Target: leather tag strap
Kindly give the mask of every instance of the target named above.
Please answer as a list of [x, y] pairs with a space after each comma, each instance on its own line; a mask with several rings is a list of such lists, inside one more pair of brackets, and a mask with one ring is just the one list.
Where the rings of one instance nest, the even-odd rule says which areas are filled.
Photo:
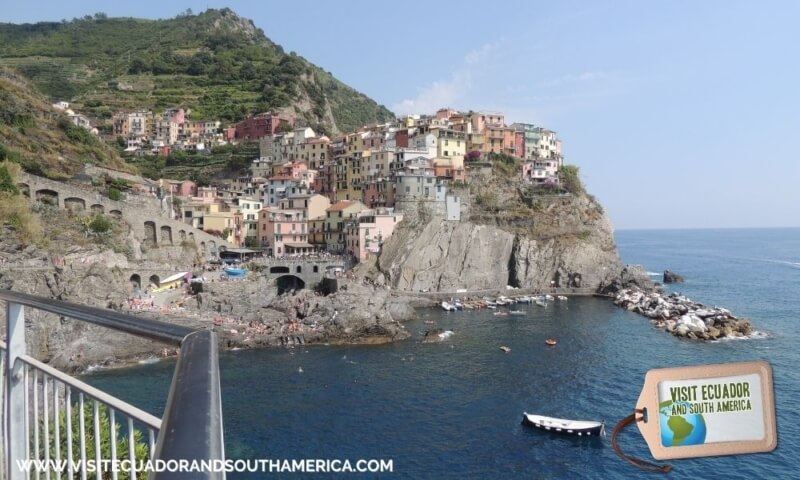
[[[629, 463], [641, 469], [648, 471], [667, 473], [673, 468], [669, 465], [658, 465], [644, 460], [629, 456], [623, 453], [617, 442], [617, 435], [621, 432], [623, 428], [629, 425], [635, 421], [644, 421], [644, 409], [636, 409], [633, 414], [626, 417], [616, 424], [611, 435], [611, 445], [617, 455]], [[643, 414], [637, 418], [636, 414]]]

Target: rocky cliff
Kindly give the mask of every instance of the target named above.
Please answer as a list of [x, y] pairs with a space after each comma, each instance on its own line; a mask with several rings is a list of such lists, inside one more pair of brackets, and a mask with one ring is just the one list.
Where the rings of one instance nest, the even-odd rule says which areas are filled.
[[556, 197], [539, 202], [534, 209], [511, 215], [490, 215], [478, 209], [465, 221], [448, 221], [435, 217], [426, 219], [425, 215], [409, 215], [413, 220], [400, 226], [385, 244], [377, 266], [393, 288], [406, 291], [434, 291], [453, 292], [459, 289], [501, 289], [508, 285], [529, 289], [549, 288], [552, 281], [557, 287], [596, 288], [618, 277], [622, 267], [613, 238], [613, 227], [602, 209], [591, 197], [582, 195]]

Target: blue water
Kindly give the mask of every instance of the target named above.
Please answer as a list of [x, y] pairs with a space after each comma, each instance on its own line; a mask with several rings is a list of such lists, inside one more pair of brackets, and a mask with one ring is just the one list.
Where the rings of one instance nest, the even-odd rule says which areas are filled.
[[[723, 306], [752, 319], [756, 329], [767, 333], [766, 338], [703, 344], [679, 340], [652, 327], [647, 320], [598, 298], [573, 299], [544, 308], [530, 306], [526, 317], [495, 317], [488, 311], [450, 313], [426, 309], [408, 327], [414, 339], [386, 346], [324, 347], [228, 352], [221, 355], [225, 437], [229, 458], [392, 458], [395, 478], [614, 478], [649, 477], [614, 455], [608, 438], [592, 441], [552, 436], [520, 426], [522, 411], [572, 418], [605, 419], [610, 426], [631, 412], [648, 368], [766, 359], [773, 364], [780, 446], [773, 453], [672, 461], [678, 477], [796, 478], [800, 463], [800, 431], [795, 410], [800, 393], [797, 319], [800, 315], [800, 229], [757, 230], [625, 231], [616, 234], [623, 261], [642, 264], [652, 273], [670, 269], [686, 276], [687, 282], [674, 288], [705, 304]], [[162, 413], [174, 364], [166, 362], [122, 370], [99, 372], [87, 377], [90, 382], [157, 415]], [[418, 343], [426, 318], [456, 332], [447, 342], [431, 345]], [[630, 427], [620, 437], [625, 452], [649, 459], [649, 452], [635, 427]], [[559, 338], [558, 347], [548, 349], [542, 342], [549, 337]], [[499, 345], [511, 346], [511, 353], [500, 352]]]

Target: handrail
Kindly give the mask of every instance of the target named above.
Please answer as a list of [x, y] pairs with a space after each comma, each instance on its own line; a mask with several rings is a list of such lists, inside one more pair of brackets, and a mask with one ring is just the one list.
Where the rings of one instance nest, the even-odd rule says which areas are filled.
[[[6, 301], [8, 344], [2, 365], [4, 380], [2, 418], [9, 423], [2, 433], [5, 452], [6, 473], [13, 479], [24, 478], [23, 473], [16, 468], [14, 461], [23, 460], [30, 454], [27, 447], [28, 381], [25, 364], [39, 370], [46, 376], [41, 385], [45, 438], [48, 434], [47, 426], [48, 406], [47, 375], [110, 407], [112, 458], [115, 458], [114, 441], [114, 411], [128, 416], [129, 458], [133, 458], [133, 417], [150, 428], [150, 446], [156, 460], [184, 462], [224, 461], [224, 443], [217, 340], [216, 333], [209, 330], [197, 330], [93, 307], [88, 307], [13, 291], [0, 289], [0, 300]], [[24, 306], [68, 317], [158, 341], [181, 346], [162, 421], [97, 389], [85, 384], [38, 361], [25, 353], [25, 329]], [[150, 471], [150, 479], [168, 480], [186, 477], [187, 471]], [[217, 469], [190, 475], [194, 478], [225, 479], [225, 472]], [[94, 403], [95, 454], [99, 461], [99, 443], [98, 404]], [[34, 425], [38, 425], [36, 400], [37, 388], [34, 384]], [[153, 429], [159, 429], [157, 442], [153, 451]], [[54, 413], [58, 394], [52, 389]], [[80, 421], [82, 437], [84, 420], [81, 413]], [[67, 423], [68, 438], [72, 431]], [[45, 443], [45, 458], [49, 454]], [[54, 431], [58, 434], [58, 421]], [[83, 412], [83, 402], [78, 411]], [[12, 449], [5, 443], [11, 441]]]
[[21, 361], [35, 368], [65, 384], [75, 388], [89, 397], [99, 401], [111, 407], [117, 411], [137, 420], [147, 426], [157, 430], [161, 429], [162, 421], [156, 417], [110, 395], [98, 389], [75, 378], [63, 373], [56, 369], [27, 355], [19, 357]]
[[[198, 331], [187, 336], [181, 348], [181, 355], [176, 366], [162, 422], [162, 429], [157, 442], [155, 457], [164, 461], [175, 460], [199, 461], [213, 459], [224, 459], [224, 447], [222, 421], [222, 414], [216, 337], [212, 331]], [[183, 478], [180, 473], [161, 472], [150, 477], [157, 479]], [[225, 479], [224, 472], [206, 472], [204, 478]]]
[[10, 290], [0, 289], [0, 299], [56, 314], [77, 319], [105, 327], [177, 346], [181, 345], [182, 339], [194, 331], [190, 328], [116, 312], [112, 310], [89, 307], [68, 302], [44, 298]]

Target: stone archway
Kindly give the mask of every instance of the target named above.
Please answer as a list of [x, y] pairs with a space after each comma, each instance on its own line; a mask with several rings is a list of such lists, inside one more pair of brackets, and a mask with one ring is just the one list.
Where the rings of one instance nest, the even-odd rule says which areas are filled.
[[84, 199], [77, 197], [70, 197], [64, 199], [64, 208], [68, 210], [71, 213], [75, 214], [83, 212], [86, 210], [86, 203]]
[[28, 184], [26, 183], [18, 183], [17, 186], [21, 194], [25, 196], [26, 197], [30, 198], [30, 188]]
[[276, 282], [278, 289], [278, 294], [280, 295], [290, 291], [296, 290], [300, 290], [305, 288], [305, 282], [300, 278], [294, 275], [284, 275], [277, 278]]
[[209, 248], [211, 252], [217, 251], [216, 250], [216, 243], [214, 240], [210, 240], [208, 243]]
[[189, 232], [188, 236], [189, 240], [190, 241], [194, 243], [195, 241], [194, 233], [193, 232]]
[[206, 245], [205, 241], [201, 241], [200, 246], [200, 250], [204, 255], [206, 252]]
[[90, 210], [93, 215], [103, 214], [104, 212], [104, 206], [100, 204], [93, 204], [95, 205], [91, 205]]
[[166, 225], [162, 225], [160, 229], [161, 243], [165, 245], [172, 245], [173, 243], [172, 234], [172, 230], [170, 226]]
[[149, 282], [151, 287], [158, 287], [160, 284], [160, 279], [158, 275], [151, 275], [149, 278]]
[[271, 274], [275, 274], [286, 273], [286, 274], [290, 273], [290, 271], [289, 267], [283, 266], [272, 266], [274, 267], [270, 267], [270, 272]]
[[180, 241], [185, 241], [187, 237], [186, 232], [185, 230], [179, 230], [179, 233], [178, 231]]
[[139, 274], [133, 273], [135, 274], [132, 274], [129, 280], [131, 284], [134, 288], [139, 289], [141, 288], [141, 278]]
[[157, 246], [156, 226], [153, 221], [144, 221], [144, 230], [145, 236], [144, 243], [149, 246]]
[[122, 216], [122, 212], [119, 210], [110, 210], [109, 214], [117, 218], [121, 218]]
[[295, 273], [301, 274], [302, 272], [302, 267], [301, 265], [297, 265], [296, 267], [296, 271]]
[[35, 200], [48, 205], [58, 206], [59, 202], [58, 198], [59, 198], [58, 192], [48, 189], [40, 189], [35, 192]]

